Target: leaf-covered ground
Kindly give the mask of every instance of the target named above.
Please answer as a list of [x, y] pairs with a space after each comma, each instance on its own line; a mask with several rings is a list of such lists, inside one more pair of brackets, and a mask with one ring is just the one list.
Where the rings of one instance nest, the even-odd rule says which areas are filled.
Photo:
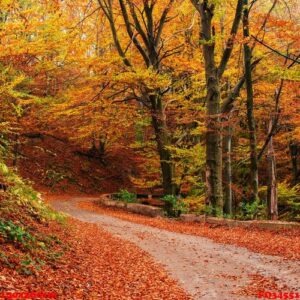
[[55, 223], [50, 223], [44, 232], [54, 234], [66, 245], [66, 249], [61, 258], [55, 261], [52, 266], [47, 266], [29, 276], [22, 275], [4, 265], [0, 265], [0, 292], [9, 291], [25, 292], [30, 291], [38, 291], [57, 292], [59, 299], [172, 299], [190, 299], [176, 282], [170, 279], [162, 267], [154, 262], [147, 253], [130, 243], [114, 237], [95, 225], [84, 223], [70, 219], [64, 229]]
[[[112, 234], [125, 240], [133, 243], [148, 253], [167, 270], [170, 275], [179, 282], [185, 290], [197, 299], [235, 299], [240, 300], [245, 299], [256, 299], [259, 292], [267, 288], [273, 291], [299, 291], [300, 261], [286, 259], [276, 256], [265, 255], [248, 250], [244, 247], [216, 242], [209, 238], [191, 234], [184, 234], [148, 225], [121, 219], [115, 216], [110, 216], [108, 213], [84, 209], [79, 206], [82, 201], [94, 201], [97, 197], [82, 197], [78, 196], [63, 200], [59, 196], [51, 202], [52, 207], [84, 222], [89, 222], [97, 224]], [[194, 224], [196, 228], [201, 224]], [[170, 223], [181, 224], [174, 221]], [[210, 228], [213, 230], [218, 228]]]
[[286, 292], [291, 291], [287, 286], [279, 284], [281, 283], [275, 278], [268, 278], [259, 274], [252, 274], [250, 277], [251, 280], [249, 284], [241, 289], [238, 290], [234, 292], [235, 295], [244, 296], [253, 296], [257, 297], [259, 293], [257, 292], [268, 291], [284, 291]]
[[286, 230], [276, 231], [262, 230], [254, 228], [249, 229], [241, 228], [229, 228], [225, 226], [212, 226], [195, 223], [185, 223], [174, 220], [170, 220], [161, 218], [152, 218], [135, 214], [132, 214], [121, 210], [109, 208], [101, 207], [89, 201], [84, 201], [80, 203], [80, 207], [89, 210], [95, 211], [103, 214], [107, 214], [125, 220], [158, 228], [165, 229], [170, 231], [206, 237], [220, 243], [229, 244], [245, 247], [252, 251], [265, 254], [281, 256], [289, 259], [300, 260], [300, 234], [299, 230]]

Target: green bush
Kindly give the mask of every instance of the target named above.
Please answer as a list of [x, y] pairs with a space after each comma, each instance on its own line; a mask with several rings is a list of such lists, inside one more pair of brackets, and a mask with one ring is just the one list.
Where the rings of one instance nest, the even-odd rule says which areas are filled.
[[245, 220], [251, 220], [260, 218], [265, 219], [266, 217], [266, 205], [258, 200], [257, 200], [253, 202], [247, 202], [245, 201], [241, 202], [240, 206], [241, 208], [241, 214], [239, 214], [238, 213], [237, 218]]
[[132, 193], [131, 193], [125, 189], [121, 189], [117, 194], [116, 199], [128, 203], [135, 203], [136, 201], [136, 195]]
[[205, 215], [210, 216], [217, 217], [221, 217], [219, 218], [223, 217], [223, 210], [222, 210], [218, 208], [214, 208], [210, 203], [209, 205], [205, 205], [204, 207], [204, 211]]
[[197, 185], [194, 185], [188, 193], [188, 196], [191, 197], [204, 197], [206, 192], [205, 193], [206, 188], [204, 183], [200, 182], [202, 183], [197, 183]]
[[187, 212], [187, 207], [185, 203], [181, 200], [176, 197], [177, 196], [171, 195], [166, 195], [160, 200], [163, 200], [165, 202], [165, 206], [164, 208], [167, 215], [167, 216], [172, 217], [179, 217], [181, 213], [183, 213]]

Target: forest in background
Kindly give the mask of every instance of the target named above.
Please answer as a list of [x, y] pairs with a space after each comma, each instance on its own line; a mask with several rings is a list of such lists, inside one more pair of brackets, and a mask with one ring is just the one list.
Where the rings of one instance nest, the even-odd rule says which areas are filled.
[[[188, 211], [228, 217], [261, 218], [299, 220], [300, 210], [299, 160], [299, 89], [300, 73], [299, 4], [297, 0], [251, 1], [244, 0], [232, 1], [119, 0], [77, 1], [58, 1], [2, 0], [0, 16], [0, 51], [1, 110], [0, 117], [1, 177], [4, 181], [9, 168], [31, 179], [46, 178], [48, 187], [66, 181], [80, 187], [82, 183], [75, 180], [71, 173], [76, 169], [77, 174], [94, 183], [96, 191], [104, 176], [119, 183], [110, 188], [162, 190], [164, 195], [181, 195]], [[66, 147], [73, 147], [67, 164], [59, 165], [45, 163], [46, 157], [66, 156]], [[114, 174], [101, 171], [114, 166]], [[87, 160], [78, 162], [78, 156]]]

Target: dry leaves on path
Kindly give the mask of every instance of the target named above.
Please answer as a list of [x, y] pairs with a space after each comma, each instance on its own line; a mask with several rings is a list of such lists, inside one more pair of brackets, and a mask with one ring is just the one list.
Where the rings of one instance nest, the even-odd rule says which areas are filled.
[[48, 230], [56, 234], [62, 241], [70, 246], [61, 259], [54, 267], [46, 267], [35, 276], [23, 276], [3, 266], [0, 269], [0, 291], [14, 291], [18, 292], [37, 291], [57, 292], [60, 299], [137, 299], [135, 300], [146, 299], [184, 300], [189, 298], [174, 280], [170, 279], [162, 267], [151, 259], [149, 255], [132, 244], [115, 237], [104, 231], [96, 225], [85, 223], [70, 219], [67, 227], [63, 230], [53, 223]]
[[200, 223], [186, 223], [174, 220], [159, 218], [152, 218], [140, 215], [129, 213], [125, 211], [117, 209], [102, 207], [90, 201], [83, 201], [78, 204], [81, 208], [108, 215], [132, 222], [150, 226], [175, 232], [200, 236], [209, 238], [219, 243], [230, 244], [244, 247], [254, 252], [271, 255], [275, 255], [290, 259], [296, 260], [300, 259], [300, 234], [299, 230], [290, 230], [272, 231], [253, 228], [230, 228], [226, 226], [221, 226], [215, 227]]

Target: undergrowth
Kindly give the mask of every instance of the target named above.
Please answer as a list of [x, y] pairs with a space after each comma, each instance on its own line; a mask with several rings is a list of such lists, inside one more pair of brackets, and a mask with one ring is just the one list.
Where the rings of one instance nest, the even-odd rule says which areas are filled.
[[116, 195], [116, 199], [120, 201], [122, 201], [126, 203], [135, 203], [137, 202], [136, 195], [132, 193], [131, 193], [125, 189], [121, 189]]
[[55, 263], [62, 255], [66, 248], [60, 240], [56, 236], [46, 233], [50, 223], [65, 225], [65, 216], [54, 211], [42, 201], [40, 194], [33, 189], [29, 182], [22, 179], [12, 170], [7, 167], [4, 163], [0, 163], [0, 177], [2, 185], [7, 189], [0, 192], [0, 243], [1, 247], [0, 254], [0, 265], [8, 267], [26, 275], [30, 275], [40, 271], [44, 265]]

